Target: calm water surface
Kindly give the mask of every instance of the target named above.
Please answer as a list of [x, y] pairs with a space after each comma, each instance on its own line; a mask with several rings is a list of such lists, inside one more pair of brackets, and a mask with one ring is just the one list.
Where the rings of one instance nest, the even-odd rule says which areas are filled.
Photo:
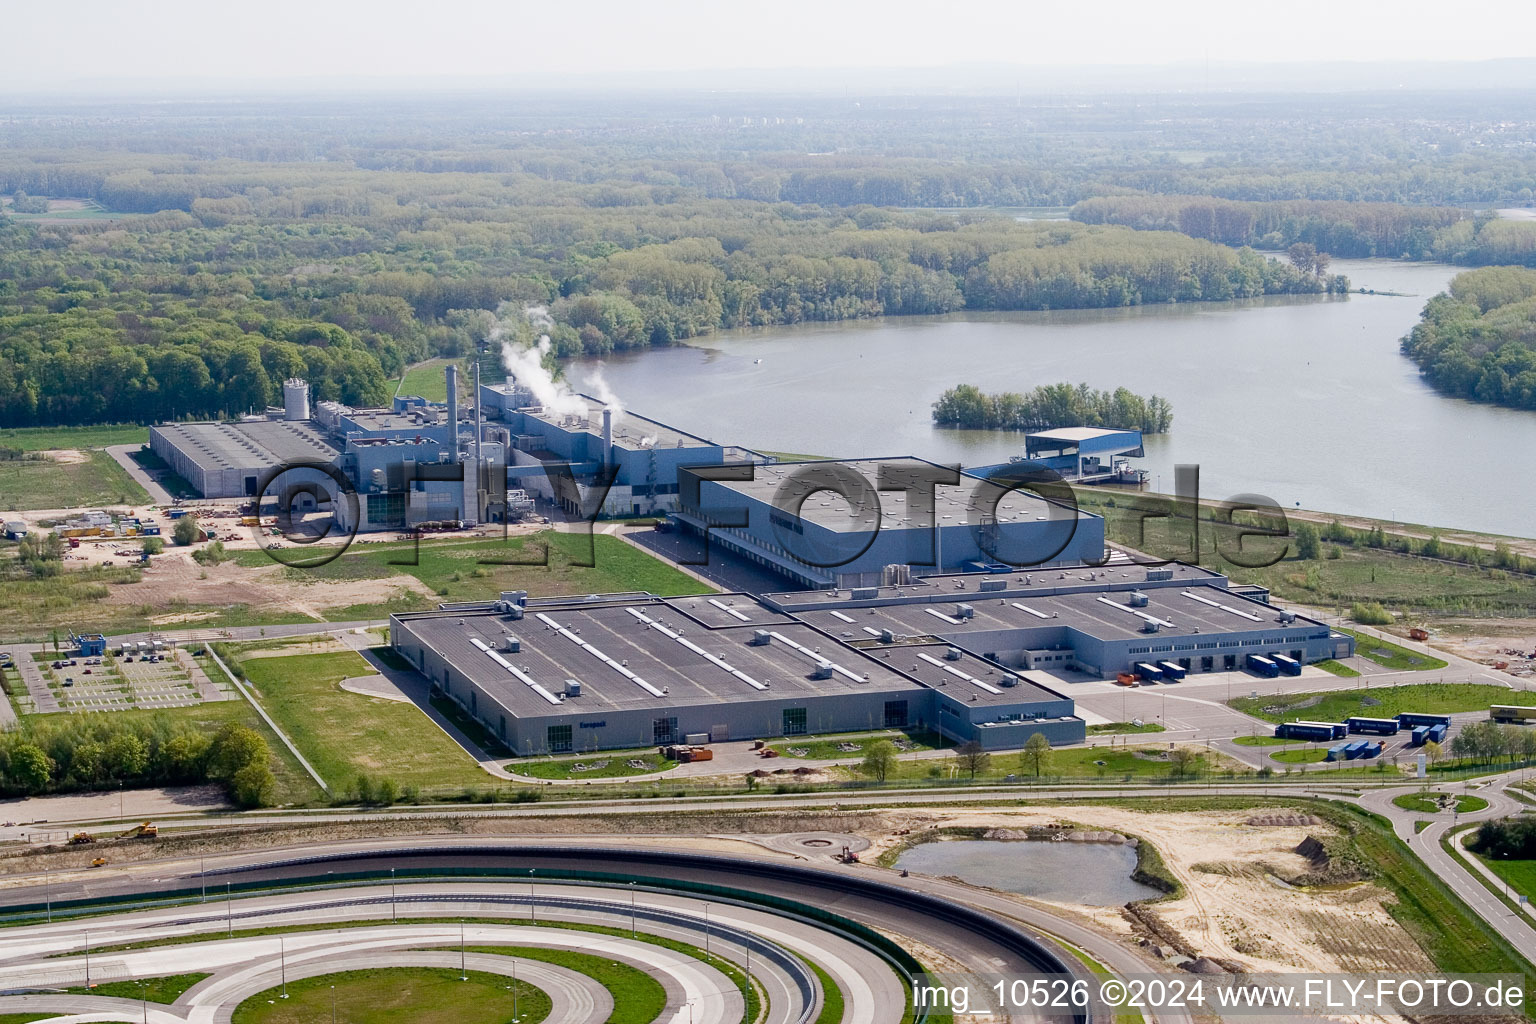
[[[1456, 269], [1445, 265], [1339, 260], [1333, 266], [1359, 287], [1405, 294], [1269, 298], [1244, 302], [1030, 313], [964, 314], [726, 332], [694, 344], [616, 357], [602, 368], [610, 385], [635, 410], [719, 441], [778, 451], [848, 457], [907, 454], [970, 465], [1001, 462], [1022, 450], [1019, 434], [937, 428], [930, 423], [930, 407], [944, 389], [960, 383], [1016, 392], [1063, 380], [1168, 397], [1175, 413], [1172, 433], [1148, 439], [1144, 466], [1170, 491], [1174, 464], [1199, 463], [1205, 497], [1259, 492], [1285, 505], [1526, 536], [1536, 535], [1536, 413], [1495, 408], [1443, 397], [1428, 388], [1397, 348], [1427, 299], [1443, 289]], [[597, 364], [577, 363], [568, 370], [580, 387]]]
[[966, 882], [1051, 900], [1094, 906], [1118, 906], [1130, 901], [1162, 895], [1156, 890], [1129, 878], [1136, 866], [1136, 852], [1124, 845], [1036, 841], [956, 840], [920, 844], [900, 854], [896, 867], [926, 874], [957, 877]]

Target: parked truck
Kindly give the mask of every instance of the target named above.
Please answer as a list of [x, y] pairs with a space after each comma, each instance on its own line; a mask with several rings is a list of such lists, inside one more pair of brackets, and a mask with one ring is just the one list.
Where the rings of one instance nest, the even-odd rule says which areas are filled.
[[1343, 739], [1347, 736], [1347, 727], [1341, 723], [1329, 723], [1301, 721], [1283, 723], [1277, 726], [1274, 734], [1276, 738], [1310, 741], [1325, 741]]
[[1401, 725], [1396, 718], [1383, 719], [1363, 717], [1351, 717], [1345, 720], [1350, 734], [1395, 735], [1400, 731]]
[[1273, 660], [1258, 654], [1249, 654], [1246, 658], [1246, 667], [1248, 671], [1267, 678], [1276, 678], [1280, 673], [1279, 667]]

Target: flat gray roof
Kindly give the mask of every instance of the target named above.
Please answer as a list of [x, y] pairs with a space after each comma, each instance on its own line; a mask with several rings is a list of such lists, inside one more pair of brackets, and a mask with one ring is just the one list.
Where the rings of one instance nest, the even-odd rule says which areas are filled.
[[[863, 633], [888, 629], [899, 634], [962, 638], [965, 634], [983, 631], [1070, 627], [1102, 640], [1116, 640], [1208, 634], [1214, 639], [1233, 632], [1315, 630], [1325, 625], [1298, 616], [1292, 623], [1281, 623], [1279, 608], [1233, 594], [1222, 588], [1199, 585], [1183, 587], [1149, 588], [1140, 592], [1148, 599], [1145, 607], [1130, 604], [1131, 591], [1123, 590], [1035, 595], [959, 594], [946, 600], [798, 612], [799, 618], [828, 631], [851, 628]], [[1160, 621], [1158, 633], [1141, 632], [1148, 617]], [[963, 619], [956, 614], [960, 603], [968, 605], [974, 614]]]
[[[711, 629], [696, 624], [662, 601], [639, 600], [600, 607], [532, 607], [520, 621], [504, 614], [443, 611], [396, 616], [400, 623], [518, 717], [562, 716], [642, 709], [661, 711], [699, 704], [788, 699], [854, 692], [917, 693], [922, 688], [893, 670], [798, 623]], [[550, 693], [559, 696], [568, 678], [581, 681], [582, 694], [553, 703], [476, 644], [476, 640], [494, 650], [512, 666]], [[813, 680], [810, 673], [821, 658], [838, 667], [828, 679]], [[770, 628], [775, 634], [766, 646], [749, 645], [758, 628]], [[520, 652], [501, 649], [507, 635], [521, 640]]]
[[[613, 439], [616, 446], [632, 450], [701, 447], [720, 447], [716, 443], [625, 409], [615, 416], [613, 424]], [[518, 410], [534, 418], [565, 430], [582, 431], [601, 437], [604, 403], [587, 395], [576, 395], [586, 406], [586, 413], [579, 415], [558, 415], [542, 409], [525, 408]]]
[[[961, 703], [972, 703], [990, 706], [1070, 699], [1031, 678], [1029, 671], [1000, 668], [969, 652], [961, 651], [958, 659], [951, 660], [946, 653], [951, 649], [945, 644], [909, 645], [870, 648], [867, 652]], [[1006, 685], [1005, 680], [1013, 680], [1013, 685]]]
[[438, 423], [424, 423], [406, 413], [398, 413], [388, 410], [366, 410], [352, 412], [348, 417], [359, 429], [367, 431], [391, 431], [417, 429], [430, 429], [446, 425], [446, 417], [441, 417]]
[[211, 472], [233, 469], [261, 470], [284, 464], [305, 461], [332, 462], [338, 451], [309, 421], [258, 420], [229, 423], [215, 422], [174, 423], [154, 427], [185, 456], [201, 469]]
[[[806, 498], [797, 511], [800, 518], [839, 533], [864, 533], [875, 529], [878, 516], [880, 528], [906, 528], [930, 526], [925, 511], [909, 506], [906, 490], [878, 490], [878, 507], [861, 503], [857, 507], [839, 493], [824, 488], [829, 475], [816, 473], [816, 467], [825, 467], [830, 474], [836, 466], [852, 470], [867, 480], [872, 491], [878, 489], [882, 468], [889, 484], [929, 479], [936, 465], [913, 457], [758, 465], [752, 481], [723, 481], [719, 484], [744, 496], [792, 513], [802, 497]], [[1066, 523], [1076, 518], [1091, 518], [1091, 514], [1049, 502], [1028, 491], [1013, 490], [1002, 496], [994, 511], [990, 502], [977, 499], [987, 494], [988, 485], [976, 478], [961, 475], [959, 486], [937, 486], [934, 493], [934, 521], [939, 526], [962, 526], [994, 521], [999, 523], [1050, 522]]]

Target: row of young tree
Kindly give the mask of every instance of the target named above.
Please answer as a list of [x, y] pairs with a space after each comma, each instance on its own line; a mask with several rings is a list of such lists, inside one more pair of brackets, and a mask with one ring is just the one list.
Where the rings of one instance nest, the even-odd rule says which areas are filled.
[[1025, 394], [1006, 392], [988, 394], [973, 385], [960, 385], [946, 390], [934, 404], [932, 413], [935, 424], [973, 429], [1036, 430], [1082, 426], [1140, 430], [1147, 434], [1166, 433], [1172, 425], [1171, 404], [1159, 395], [1140, 396], [1121, 386], [1113, 391], [1095, 390], [1085, 384], [1060, 383], [1040, 386]]
[[1402, 342], [1402, 351], [1419, 366], [1421, 374], [1434, 388], [1461, 398], [1526, 409], [1536, 409], [1536, 269], [1513, 267], [1489, 267], [1457, 274], [1447, 291], [1428, 301], [1419, 322]]
[[1480, 825], [1468, 845], [1478, 854], [1495, 859], [1524, 860], [1536, 859], [1536, 819], [1528, 817], [1513, 817], [1486, 821]]
[[141, 786], [183, 785], [216, 782], [224, 786], [231, 800], [243, 808], [270, 805], [276, 797], [276, 780], [271, 768], [271, 754], [265, 739], [252, 728], [229, 722], [212, 735], [167, 716], [59, 715], [26, 717], [18, 727], [0, 734], [0, 792], [9, 797]]

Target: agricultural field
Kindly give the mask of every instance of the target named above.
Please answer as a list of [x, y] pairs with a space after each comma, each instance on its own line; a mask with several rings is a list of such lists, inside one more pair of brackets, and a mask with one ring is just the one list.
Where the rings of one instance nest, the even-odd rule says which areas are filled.
[[468, 754], [412, 705], [350, 692], [339, 687], [343, 679], [375, 675], [373, 667], [357, 653], [327, 639], [297, 654], [298, 644], [268, 650], [248, 647], [232, 654], [231, 668], [246, 679], [261, 704], [336, 794], [346, 793], [360, 775], [404, 787], [446, 787], [482, 784], [491, 781]]
[[89, 508], [102, 506], [148, 504], [148, 494], [104, 451], [65, 450], [44, 458], [30, 457], [0, 461], [0, 509], [11, 511], [39, 509]]
[[1350, 716], [1388, 718], [1407, 712], [1438, 714], [1486, 710], [1491, 704], [1506, 702], [1511, 691], [1501, 686], [1457, 683], [1431, 683], [1364, 688], [1344, 691], [1278, 694], [1234, 698], [1228, 705], [1245, 714], [1276, 723], [1301, 716], [1310, 720], [1341, 721]]

